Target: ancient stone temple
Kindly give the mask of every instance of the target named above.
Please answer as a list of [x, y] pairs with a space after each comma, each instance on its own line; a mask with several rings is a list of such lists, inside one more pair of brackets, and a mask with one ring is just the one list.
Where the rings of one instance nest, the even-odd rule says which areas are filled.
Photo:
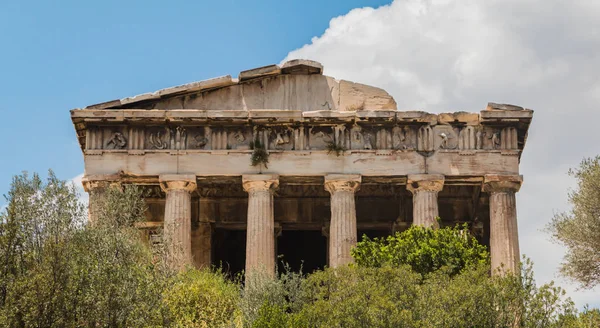
[[436, 227], [467, 223], [474, 235], [490, 249], [493, 266], [513, 271], [519, 260], [519, 251], [515, 195], [520, 186], [519, 163], [533, 111], [516, 106], [491, 103], [478, 113], [459, 112], [438, 114], [398, 110], [394, 99], [382, 89], [322, 75], [323, 67], [315, 61], [293, 60], [280, 66], [274, 65], [244, 71], [236, 78], [225, 76], [72, 110], [71, 115], [85, 159], [84, 185], [90, 196], [90, 221], [95, 221], [95, 202], [107, 188], [124, 184], [140, 185], [148, 205], [147, 222], [140, 225], [148, 241], [169, 240], [171, 256], [178, 265], [192, 264], [198, 266], [221, 265], [230, 272], [265, 270], [272, 274], [282, 258], [297, 270], [302, 263], [305, 272], [326, 266], [336, 267], [351, 262], [350, 250], [362, 236], [384, 236], [407, 228], [412, 224]]

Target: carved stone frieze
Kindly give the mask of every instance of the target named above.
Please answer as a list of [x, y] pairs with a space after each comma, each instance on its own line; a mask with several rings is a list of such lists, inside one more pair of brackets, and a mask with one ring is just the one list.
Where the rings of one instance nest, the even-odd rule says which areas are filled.
[[213, 127], [215, 128], [211, 128], [210, 147], [210, 149], [215, 150], [220, 150], [229, 149], [228, 142], [228, 136], [229, 132], [227, 128], [221, 127]]
[[517, 129], [514, 127], [507, 127], [502, 130], [501, 135], [501, 149], [511, 150], [515, 150], [518, 149], [518, 136]]
[[458, 134], [456, 130], [450, 125], [438, 125], [433, 128], [434, 136], [435, 134], [434, 141], [434, 149], [450, 150], [457, 149], [459, 144]]
[[294, 150], [305, 150], [307, 149], [308, 141], [308, 136], [306, 132], [307, 131], [306, 127], [302, 126], [298, 126], [300, 127], [295, 127], [293, 130]]
[[271, 127], [266, 130], [268, 134], [268, 149], [279, 150], [292, 150], [294, 147], [294, 141], [293, 132], [291, 128], [287, 126], [283, 126], [279, 127]]
[[417, 146], [417, 150], [420, 151], [432, 151], [435, 149], [434, 140], [434, 132], [431, 126], [427, 125], [426, 126], [422, 126], [418, 131]]
[[376, 136], [376, 149], [392, 149], [393, 147], [392, 133], [391, 129], [386, 128], [382, 127], [382, 128], [377, 129]]
[[126, 136], [125, 128], [121, 127], [113, 127], [107, 128], [104, 132], [104, 149], [126, 149], [128, 144], [128, 140]]
[[103, 148], [103, 133], [104, 129], [100, 127], [93, 126], [93, 127], [88, 128], [86, 132], [86, 149], [89, 150], [98, 150]]
[[185, 149], [189, 149], [200, 150], [209, 149], [210, 132], [210, 128], [206, 127], [186, 127], [187, 132], [186, 145]]
[[416, 150], [424, 152], [431, 152], [439, 150], [519, 150], [518, 128], [510, 126], [500, 128], [496, 126], [480, 125], [455, 126], [450, 124], [420, 125], [403, 124], [394, 126], [371, 125], [369, 122], [343, 123], [333, 125], [302, 125], [286, 124], [213, 126], [201, 125], [195, 126], [189, 125], [147, 126], [134, 125], [130, 126], [89, 126], [86, 131], [86, 151], [119, 150], [210, 150], [250, 150], [258, 140], [266, 150], [292, 151], [297, 150], [329, 150], [332, 145], [346, 150]]
[[312, 150], [322, 150], [327, 149], [327, 145], [335, 142], [333, 135], [332, 127], [327, 126], [315, 126], [309, 128], [309, 148]]
[[250, 149], [250, 144], [252, 133], [250, 129], [242, 127], [242, 128], [231, 129], [231, 133], [228, 133], [228, 139], [227, 148], [230, 149], [246, 150]]
[[377, 149], [376, 138], [376, 132], [369, 128], [356, 125], [352, 127], [351, 134], [351, 149], [358, 150], [370, 150]]
[[417, 136], [415, 131], [413, 127], [407, 126], [395, 126], [392, 131], [392, 145], [393, 149], [400, 150], [413, 150], [416, 148], [417, 140]]
[[171, 135], [168, 127], [164, 127], [151, 127], [147, 129], [146, 134], [146, 144], [148, 149], [160, 150], [169, 149], [170, 143], [170, 139]]
[[181, 126], [176, 126], [178, 127], [171, 128], [171, 149], [182, 150], [186, 148], [187, 134], [187, 129]]
[[458, 148], [462, 150], [470, 150], [481, 149], [477, 148], [480, 143], [477, 136], [478, 132], [474, 126], [466, 126], [459, 132]]
[[144, 127], [133, 126], [129, 128], [129, 132], [128, 136], [129, 142], [128, 149], [133, 150], [141, 150], [145, 149], [145, 131]]

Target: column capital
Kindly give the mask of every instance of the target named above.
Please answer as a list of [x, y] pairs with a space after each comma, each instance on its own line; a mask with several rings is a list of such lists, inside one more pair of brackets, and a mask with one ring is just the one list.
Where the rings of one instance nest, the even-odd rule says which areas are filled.
[[247, 192], [260, 191], [264, 191], [276, 189], [279, 185], [279, 176], [271, 174], [253, 174], [251, 175], [243, 175], [242, 178], [243, 189]]
[[164, 192], [168, 192], [172, 190], [184, 190], [190, 192], [194, 191], [196, 188], [196, 176], [191, 174], [168, 174], [159, 176], [159, 181], [161, 188]]
[[107, 188], [111, 186], [118, 186], [120, 183], [120, 175], [87, 175], [82, 178], [82, 184], [85, 191], [88, 192], [98, 188]]
[[338, 191], [348, 191], [355, 192], [359, 190], [361, 182], [361, 175], [355, 175], [335, 174], [325, 175], [325, 180], [324, 187], [325, 185], [325, 190], [332, 194]]
[[422, 191], [433, 191], [437, 192], [442, 191], [445, 179], [444, 175], [436, 174], [416, 174], [414, 175], [408, 175], [407, 180], [407, 189], [414, 194], [415, 192]]
[[523, 179], [522, 175], [505, 175], [492, 174], [484, 176], [483, 189], [484, 192], [492, 193], [497, 192], [518, 192], [521, 186]]

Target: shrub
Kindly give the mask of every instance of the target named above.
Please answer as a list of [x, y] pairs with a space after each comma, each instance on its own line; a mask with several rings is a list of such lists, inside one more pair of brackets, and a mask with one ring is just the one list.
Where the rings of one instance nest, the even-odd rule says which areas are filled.
[[460, 227], [435, 229], [413, 226], [408, 229], [386, 238], [369, 239], [366, 235], [351, 252], [358, 265], [369, 267], [380, 267], [386, 265], [398, 266], [409, 265], [414, 271], [423, 275], [437, 270], [443, 267], [447, 267], [451, 274], [456, 274], [467, 266], [487, 263], [490, 258], [485, 246], [479, 244], [475, 238], [471, 236], [466, 227]]
[[166, 310], [168, 319], [173, 326], [178, 327], [221, 327], [230, 326], [234, 320], [234, 315], [239, 297], [239, 289], [235, 284], [227, 280], [222, 274], [213, 272], [209, 270], [200, 270], [190, 269], [175, 276], [172, 284], [163, 293], [163, 305]]

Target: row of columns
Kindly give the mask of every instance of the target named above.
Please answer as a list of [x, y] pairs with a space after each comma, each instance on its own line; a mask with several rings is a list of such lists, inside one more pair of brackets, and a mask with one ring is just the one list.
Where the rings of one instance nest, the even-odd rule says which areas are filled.
[[[269, 274], [275, 274], [275, 233], [273, 192], [279, 185], [278, 175], [258, 174], [242, 176], [243, 189], [248, 193], [246, 268], [247, 273], [263, 271]], [[522, 177], [515, 175], [485, 175], [482, 191], [490, 193], [490, 248], [492, 269], [496, 272], [517, 272], [520, 254], [519, 249], [515, 194], [520, 188]], [[336, 267], [353, 262], [350, 251], [357, 243], [357, 235], [355, 193], [360, 188], [361, 175], [344, 175], [332, 174], [325, 176], [324, 188], [331, 194], [331, 219], [329, 233], [329, 266]], [[169, 245], [168, 253], [174, 267], [183, 267], [191, 263], [191, 192], [196, 189], [196, 175], [161, 175], [159, 179], [161, 187], [166, 192], [166, 206], [164, 220], [164, 236]], [[438, 220], [439, 215], [438, 196], [444, 185], [444, 176], [432, 174], [408, 175], [407, 188], [413, 195], [413, 224], [426, 227], [439, 228]], [[96, 198], [102, 194], [104, 184], [94, 184], [84, 181], [84, 185], [90, 196], [90, 221], [94, 221]]]

